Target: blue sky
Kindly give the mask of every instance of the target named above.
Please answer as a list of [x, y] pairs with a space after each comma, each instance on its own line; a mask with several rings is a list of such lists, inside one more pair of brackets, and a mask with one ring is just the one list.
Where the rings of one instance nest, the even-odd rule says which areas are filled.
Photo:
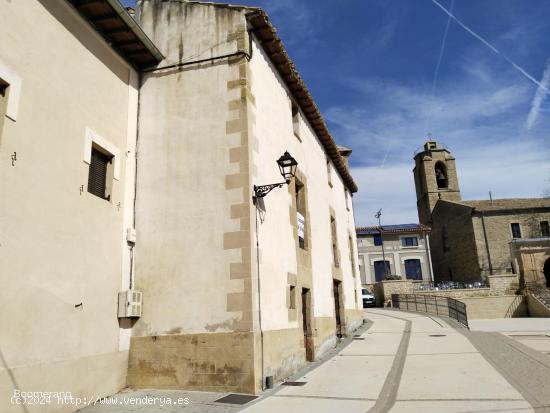
[[[421, 147], [428, 133], [448, 146], [456, 158], [463, 199], [487, 199], [489, 189], [495, 198], [538, 197], [550, 187], [550, 99], [546, 95], [550, 82], [550, 59], [550, 18], [550, 1], [539, 0], [438, 0], [443, 7], [453, 10], [453, 14], [470, 32], [450, 17], [432, 0], [244, 0], [237, 3], [258, 6], [266, 10], [321, 110], [337, 143], [353, 148], [350, 169], [360, 189], [354, 198], [356, 224], [361, 225], [375, 224], [374, 213], [383, 208], [383, 224], [418, 222], [412, 172], [414, 151]], [[440, 60], [436, 83], [434, 78]]]

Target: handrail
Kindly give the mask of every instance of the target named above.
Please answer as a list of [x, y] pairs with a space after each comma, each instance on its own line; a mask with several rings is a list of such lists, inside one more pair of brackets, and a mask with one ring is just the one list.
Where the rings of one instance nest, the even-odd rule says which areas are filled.
[[392, 307], [407, 311], [411, 311], [420, 312], [437, 315], [446, 316], [454, 319], [468, 328], [467, 308], [465, 303], [452, 298], [433, 295], [399, 294], [392, 294]]

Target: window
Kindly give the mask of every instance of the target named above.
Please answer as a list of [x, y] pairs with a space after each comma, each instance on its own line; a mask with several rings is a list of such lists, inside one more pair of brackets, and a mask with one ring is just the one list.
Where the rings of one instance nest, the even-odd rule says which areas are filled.
[[300, 116], [299, 109], [296, 103], [292, 102], [292, 113], [293, 131], [295, 136], [299, 139], [300, 139]]
[[288, 308], [291, 309], [296, 309], [296, 294], [295, 287], [294, 285], [290, 285], [289, 288], [289, 295]]
[[547, 221], [542, 221], [540, 222], [541, 236], [544, 237], [550, 237], [550, 231], [549, 222]]
[[347, 211], [350, 211], [350, 207], [349, 192], [347, 189], [344, 189], [345, 202]]
[[418, 238], [416, 237], [405, 237], [401, 239], [402, 246], [405, 247], [409, 247], [418, 246]]
[[89, 169], [88, 186], [88, 192], [89, 192], [103, 199], [110, 201], [110, 185], [108, 185], [108, 178], [112, 173], [111, 169], [113, 156], [105, 154], [96, 148], [92, 146]]
[[375, 261], [374, 264], [375, 276], [375, 280], [378, 282], [384, 280], [387, 274], [390, 274], [391, 268], [390, 270], [390, 265], [389, 261], [385, 261], [379, 260], [381, 261]]
[[435, 165], [435, 175], [438, 189], [446, 189], [448, 186], [447, 173], [446, 168], [443, 162], [438, 161]]
[[337, 240], [336, 222], [334, 217], [331, 216], [330, 220], [331, 230], [332, 243], [333, 259], [334, 265], [335, 267], [339, 267], [339, 258]]
[[326, 157], [327, 175], [328, 179], [328, 183], [331, 188], [332, 186], [332, 169], [331, 162], [329, 158], [330, 157]]
[[375, 234], [373, 237], [374, 245], [377, 246], [381, 246], [383, 244], [382, 235], [380, 234]]
[[305, 220], [306, 212], [306, 204], [305, 189], [304, 185], [299, 180], [295, 178], [295, 198], [297, 213], [297, 223], [298, 239], [300, 248], [306, 249], [306, 224]]
[[511, 223], [511, 227], [512, 235], [513, 238], [521, 238], [521, 231], [520, 224], [518, 223]]
[[422, 280], [422, 274], [421, 261], [418, 259], [409, 259], [404, 261], [406, 278], [408, 279], [417, 280]]

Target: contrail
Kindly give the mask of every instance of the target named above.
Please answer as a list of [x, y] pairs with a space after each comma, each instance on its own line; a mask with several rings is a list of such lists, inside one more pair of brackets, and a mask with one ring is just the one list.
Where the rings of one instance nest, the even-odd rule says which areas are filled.
[[[439, 70], [444, 53], [446, 42], [446, 40], [448, 33], [451, 21], [451, 16], [449, 16], [445, 29], [443, 37], [439, 55], [436, 66], [432, 86], [432, 92], [431, 94], [432, 100], [434, 99], [437, 82], [439, 74]], [[454, 0], [451, 0], [450, 13], [452, 13], [454, 6]]]
[[387, 150], [381, 164], [379, 168], [382, 169], [384, 166], [389, 155], [391, 147], [392, 147], [392, 143], [390, 142], [388, 146]]
[[548, 88], [550, 85], [550, 59], [547, 59], [546, 63], [546, 67], [544, 71], [543, 76], [541, 80], [541, 84], [538, 88], [532, 102], [530, 111], [525, 124], [525, 128], [528, 132], [530, 130], [537, 120], [539, 115], [541, 106], [549, 91]]
[[458, 24], [469, 33], [480, 41], [495, 53], [499, 55], [521, 73], [528, 79], [537, 85], [544, 90], [548, 92], [548, 88], [544, 85], [539, 82], [532, 76], [493, 46], [487, 41], [468, 27], [457, 18], [448, 10], [444, 7], [436, 0], [431, 1], [436, 5]]

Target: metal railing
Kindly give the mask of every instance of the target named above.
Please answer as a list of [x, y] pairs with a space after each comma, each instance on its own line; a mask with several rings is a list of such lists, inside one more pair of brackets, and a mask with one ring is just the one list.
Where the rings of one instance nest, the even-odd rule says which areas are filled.
[[392, 294], [392, 307], [407, 311], [421, 312], [441, 316], [446, 316], [454, 319], [466, 327], [468, 327], [466, 304], [460, 301], [447, 297], [433, 296], [429, 295], [401, 294]]

